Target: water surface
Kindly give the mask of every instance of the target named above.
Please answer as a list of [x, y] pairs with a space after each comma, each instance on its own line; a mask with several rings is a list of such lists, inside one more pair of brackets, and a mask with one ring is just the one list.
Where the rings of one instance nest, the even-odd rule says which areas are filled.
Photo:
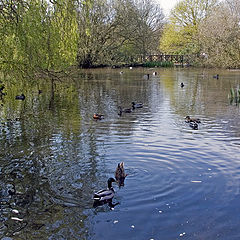
[[[7, 95], [0, 101], [0, 192], [1, 210], [0, 237], [8, 239], [89, 239], [93, 240], [110, 239], [120, 240], [125, 239], [147, 240], [152, 239], [240, 239], [240, 210], [239, 201], [240, 166], [239, 147], [240, 142], [239, 117], [239, 105], [229, 103], [228, 95], [230, 88], [238, 87], [240, 79], [240, 72], [196, 69], [124, 69], [121, 75], [119, 69], [103, 69], [80, 71], [75, 79], [55, 83], [55, 92], [52, 96], [50, 83], [39, 80], [39, 84], [34, 86], [24, 83], [6, 86]], [[114, 185], [116, 193], [112, 203], [120, 203], [113, 208], [105, 205], [94, 208], [92, 198], [94, 192], [106, 186], [108, 178], [114, 176], [115, 167], [122, 160], [125, 164], [125, 169], [128, 174], [123, 188]], [[130, 107], [132, 101], [143, 102], [143, 109], [135, 109], [131, 114], [118, 115], [118, 106]], [[198, 130], [191, 129], [184, 119], [188, 115], [202, 119]], [[95, 112], [105, 114], [105, 120], [95, 121], [92, 117]], [[25, 101], [15, 101], [15, 95], [23, 93], [27, 96]], [[221, 74], [219, 79], [212, 78], [215, 73]], [[157, 76], [152, 75], [153, 70], [158, 72]], [[185, 87], [179, 87], [182, 81]], [[151, 74], [148, 80], [146, 73]], [[40, 88], [42, 93], [37, 93]]]

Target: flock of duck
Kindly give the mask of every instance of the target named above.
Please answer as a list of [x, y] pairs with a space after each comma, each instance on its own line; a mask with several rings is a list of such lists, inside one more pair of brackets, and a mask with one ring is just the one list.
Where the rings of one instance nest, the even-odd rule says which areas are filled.
[[[123, 108], [120, 106], [118, 106], [118, 115], [121, 116], [122, 116], [123, 113], [131, 113], [134, 109], [138, 108], [142, 108], [143, 107], [143, 103], [137, 103], [133, 101], [132, 104], [131, 108]], [[93, 115], [93, 119], [97, 120], [101, 120], [104, 119], [104, 115], [103, 114], [95, 113]]]
[[111, 207], [115, 205], [112, 204], [112, 200], [115, 194], [114, 188], [112, 187], [112, 183], [114, 182], [118, 183], [118, 185], [119, 187], [124, 186], [124, 182], [126, 177], [128, 174], [125, 173], [124, 164], [123, 162], [122, 162], [118, 164], [118, 165], [115, 172], [115, 179], [111, 177], [112, 178], [109, 178], [107, 182], [108, 186], [106, 189], [103, 189], [95, 193], [94, 192], [93, 200], [94, 198], [94, 203], [93, 205], [94, 207], [105, 204], [105, 203], [109, 203], [109, 204]]
[[[132, 108], [122, 108], [120, 105], [118, 108], [118, 115], [121, 116], [122, 116], [123, 113], [130, 113], [136, 108], [141, 108], [143, 107], [143, 103], [138, 103], [132, 102]], [[185, 118], [185, 122], [188, 123], [189, 123], [189, 125], [192, 129], [197, 130], [198, 128], [198, 124], [201, 123], [200, 119], [196, 118], [191, 118], [190, 116], [186, 116]], [[102, 114], [100, 114], [94, 113], [93, 118], [96, 120], [100, 120], [104, 119], [104, 115]]]
[[[124, 182], [127, 175], [125, 172], [124, 167], [124, 163], [122, 162], [118, 164], [118, 165], [115, 172], [115, 179], [111, 177], [108, 179], [107, 183], [108, 187], [105, 189], [100, 190], [95, 193], [93, 197], [94, 201], [93, 207], [94, 206], [95, 207], [108, 203], [110, 207], [113, 207], [118, 204], [112, 204], [112, 200], [115, 194], [114, 187], [113, 189], [112, 183], [117, 182], [119, 187], [124, 186]], [[198, 124], [201, 123], [200, 119], [196, 118], [191, 118], [190, 116], [186, 116], [185, 118], [185, 122], [188, 123], [190, 127], [194, 129], [198, 129]], [[132, 111], [132, 109], [123, 109], [120, 107], [119, 113], [122, 114], [123, 112], [127, 112], [127, 113]], [[93, 118], [96, 119], [103, 119], [104, 117], [103, 115], [99, 114], [94, 114]], [[132, 105], [137, 108], [138, 107], [142, 107], [142, 103], [137, 104], [133, 102]]]
[[[94, 203], [93, 205], [94, 207], [105, 204], [105, 203], [109, 203], [109, 206], [113, 208], [114, 204], [112, 204], [112, 200], [115, 194], [114, 188], [112, 187], [112, 183], [115, 182], [117, 182], [119, 187], [124, 186], [124, 182], [127, 175], [125, 172], [124, 167], [124, 163], [122, 162], [118, 164], [118, 165], [115, 172], [115, 179], [111, 177], [112, 178], [109, 178], [107, 182], [108, 186], [106, 189], [103, 189], [95, 193], [94, 192], [93, 200], [94, 198]], [[190, 124], [189, 125], [189, 126], [194, 129], [198, 129], [198, 124], [201, 123], [200, 119], [196, 118], [191, 118], [190, 116], [186, 116], [185, 118], [185, 122]], [[102, 119], [104, 115], [94, 114], [94, 118], [98, 116], [97, 120], [98, 119]], [[141, 107], [143, 106], [139, 105], [137, 105]], [[124, 109], [121, 109], [121, 113], [122, 111]]]

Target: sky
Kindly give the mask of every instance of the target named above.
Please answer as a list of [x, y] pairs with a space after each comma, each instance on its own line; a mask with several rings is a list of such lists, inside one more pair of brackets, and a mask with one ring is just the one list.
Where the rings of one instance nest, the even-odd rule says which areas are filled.
[[180, 0], [156, 0], [156, 2], [160, 3], [160, 4], [164, 11], [164, 14], [167, 15], [170, 13], [171, 8], [175, 7], [173, 6]]

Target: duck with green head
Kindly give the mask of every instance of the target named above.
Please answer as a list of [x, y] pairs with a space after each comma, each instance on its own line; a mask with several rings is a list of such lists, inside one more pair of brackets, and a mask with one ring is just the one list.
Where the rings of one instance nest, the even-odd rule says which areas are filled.
[[200, 119], [192, 118], [189, 117], [191, 116], [186, 116], [185, 121], [187, 123], [193, 122], [197, 123], [201, 123]]
[[93, 196], [94, 201], [104, 201], [111, 200], [114, 196], [115, 193], [113, 188], [112, 185], [113, 182], [117, 182], [112, 178], [109, 178], [108, 181], [108, 188], [106, 189], [101, 190], [95, 193], [94, 194], [94, 198]]
[[132, 105], [132, 107], [133, 109], [138, 108], [142, 108], [143, 107], [143, 103], [135, 103], [133, 100]]

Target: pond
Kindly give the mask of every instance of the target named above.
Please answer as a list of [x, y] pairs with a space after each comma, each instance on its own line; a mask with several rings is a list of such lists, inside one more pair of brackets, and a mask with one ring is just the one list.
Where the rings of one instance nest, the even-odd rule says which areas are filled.
[[[228, 95], [231, 87], [237, 88], [240, 80], [240, 71], [193, 69], [164, 69], [160, 68], [152, 69], [134, 68], [132, 69], [106, 69], [80, 70], [76, 78], [61, 82], [56, 82], [54, 96], [51, 93], [51, 84], [46, 81], [40, 81], [33, 86], [20, 82], [12, 86], [6, 85], [6, 94], [0, 101], [0, 195], [1, 207], [0, 236], [2, 240], [17, 239], [87, 239], [91, 240], [112, 239], [118, 240], [127, 239], [145, 240], [200, 239], [240, 239], [240, 233], [240, 154], [239, 105], [229, 102]], [[106, 187], [108, 178], [113, 176], [119, 162], [124, 162], [126, 174], [125, 186], [120, 188], [114, 182], [115, 195], [112, 202], [114, 206], [105, 205], [93, 207], [93, 193]], [[136, 109], [130, 113], [118, 114], [118, 106], [125, 108], [131, 107], [131, 101], [143, 102], [143, 108]], [[193, 129], [184, 121], [187, 115], [201, 119], [197, 129]], [[93, 119], [94, 112], [104, 114], [104, 119], [98, 121]], [[26, 96], [25, 100], [15, 100], [15, 96], [22, 93]], [[218, 73], [219, 79], [212, 77]], [[155, 70], [158, 75], [152, 75]]]

